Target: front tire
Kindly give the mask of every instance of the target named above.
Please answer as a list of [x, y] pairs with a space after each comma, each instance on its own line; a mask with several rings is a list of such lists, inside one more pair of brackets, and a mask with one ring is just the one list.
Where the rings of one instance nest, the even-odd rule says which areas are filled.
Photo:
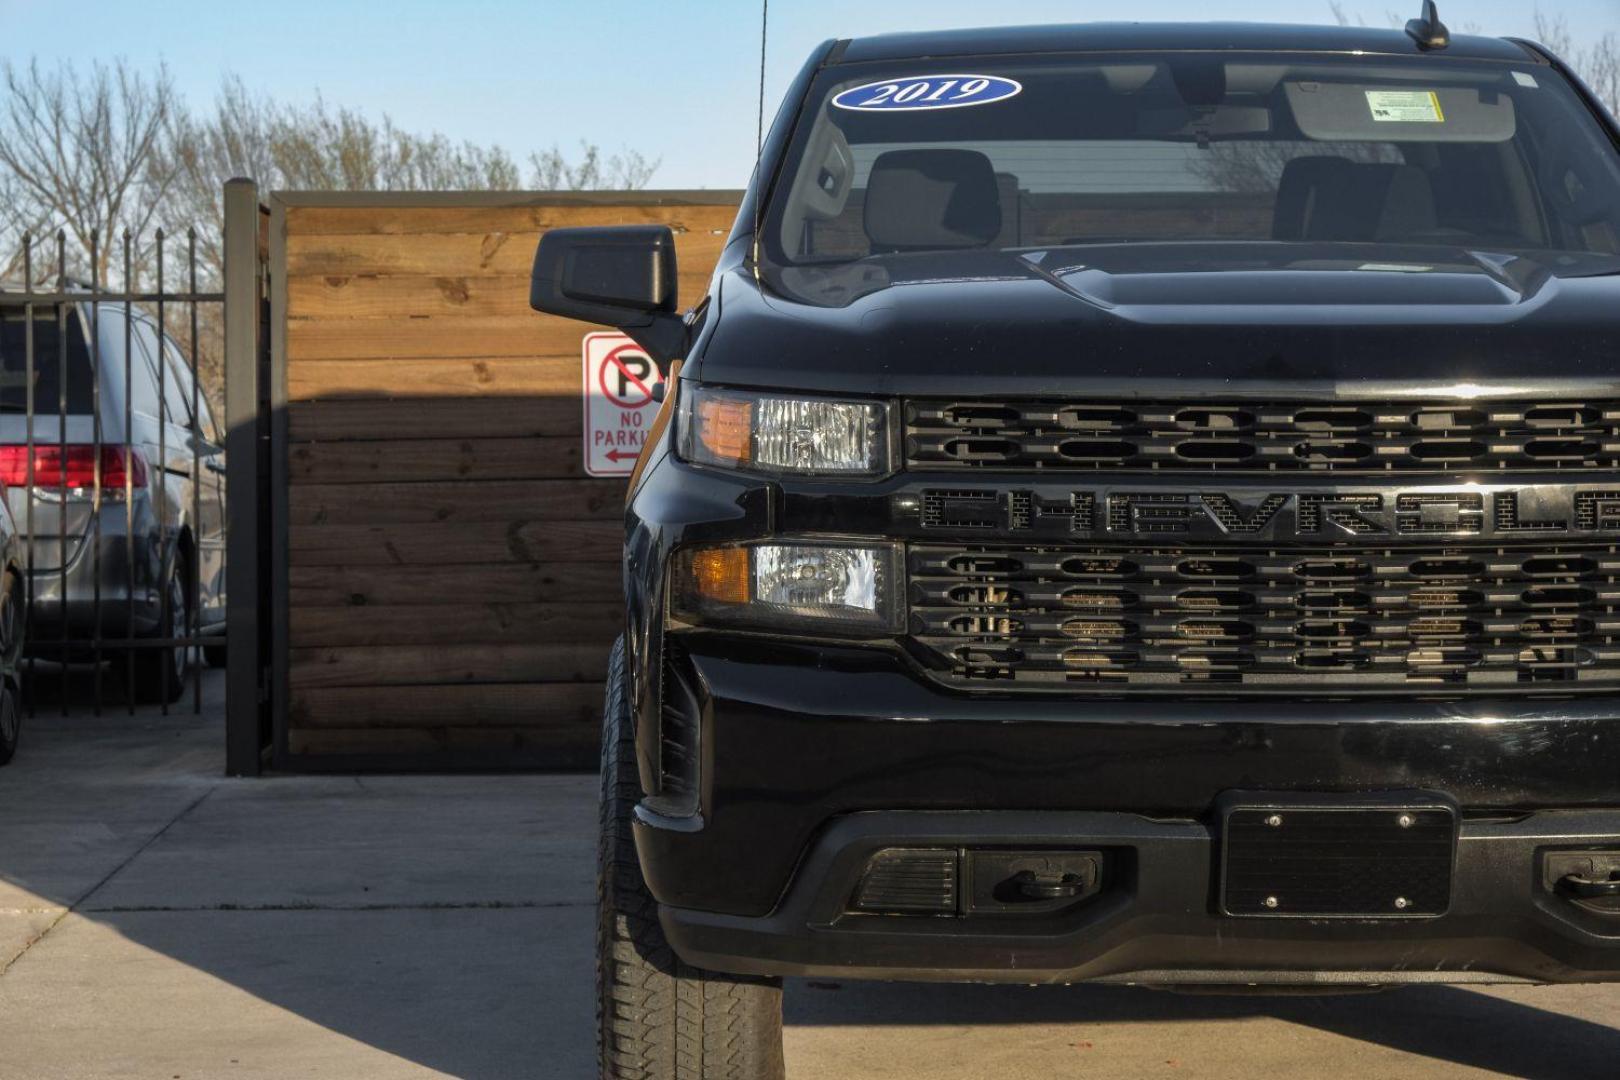
[[667, 943], [658, 920], [657, 904], [647, 889], [634, 849], [631, 822], [640, 787], [635, 766], [633, 728], [627, 700], [625, 644], [621, 637], [612, 651], [604, 714], [599, 815], [597, 958], [596, 976], [599, 1062], [603, 1080], [780, 1080], [784, 1075], [782, 1043], [782, 993], [780, 980], [726, 975], [697, 968], [680, 961]]

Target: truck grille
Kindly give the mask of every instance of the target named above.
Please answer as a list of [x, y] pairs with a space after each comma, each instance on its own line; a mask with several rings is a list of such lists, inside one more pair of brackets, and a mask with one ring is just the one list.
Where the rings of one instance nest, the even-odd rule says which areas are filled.
[[1137, 549], [918, 545], [909, 549], [910, 633], [924, 660], [941, 678], [966, 685], [1100, 690], [1353, 692], [1387, 690], [1448, 692], [1488, 688], [1615, 689], [1620, 683], [1619, 549], [1607, 544], [1366, 549], [1274, 547], [1247, 549], [1159, 546]]
[[1171, 405], [1021, 401], [964, 402], [913, 400], [906, 403], [906, 458], [912, 468], [1032, 470], [1144, 469], [1237, 472], [1313, 471], [1343, 473], [1413, 470], [1541, 471], [1613, 468], [1620, 464], [1620, 402], [1488, 402], [1469, 405], [1404, 403], [1352, 404], [1271, 403]]

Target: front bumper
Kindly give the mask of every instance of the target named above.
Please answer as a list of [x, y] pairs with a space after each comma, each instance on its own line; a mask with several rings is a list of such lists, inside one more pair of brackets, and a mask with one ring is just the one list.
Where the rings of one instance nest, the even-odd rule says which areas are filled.
[[[1620, 701], [1595, 697], [1423, 700], [1089, 700], [950, 692], [885, 652], [712, 634], [681, 635], [681, 662], [701, 701], [704, 778], [699, 815], [681, 820], [640, 811], [635, 833], [643, 870], [676, 951], [692, 963], [743, 973], [1019, 981], [1259, 982], [1566, 981], [1620, 979], [1620, 919], [1578, 907], [1541, 885], [1539, 862], [1549, 849], [1620, 849]], [[1451, 911], [1441, 917], [1410, 920], [1235, 919], [1216, 914], [1217, 835], [1214, 807], [1234, 790], [1345, 795], [1426, 790], [1456, 805], [1461, 822]], [[843, 908], [872, 849], [920, 844], [1105, 848], [1129, 855], [1100, 895], [1059, 921], [975, 926], [968, 920], [846, 915]]]
[[[1113, 813], [865, 813], [840, 817], [816, 839], [782, 902], [768, 916], [746, 917], [662, 906], [661, 921], [672, 946], [688, 963], [744, 974], [1043, 983], [1089, 980], [1174, 985], [1390, 985], [1420, 982], [1575, 982], [1620, 980], [1620, 916], [1594, 914], [1539, 886], [1541, 860], [1548, 851], [1620, 847], [1620, 811], [1543, 811], [1514, 821], [1465, 821], [1459, 836], [1451, 910], [1441, 917], [1409, 919], [1236, 919], [1215, 914], [1217, 838], [1204, 824]], [[883, 848], [907, 845], [1040, 848], [1097, 848], [1117, 853], [1117, 873], [1098, 896], [1057, 917], [982, 920], [847, 913], [844, 906], [868, 856]]]

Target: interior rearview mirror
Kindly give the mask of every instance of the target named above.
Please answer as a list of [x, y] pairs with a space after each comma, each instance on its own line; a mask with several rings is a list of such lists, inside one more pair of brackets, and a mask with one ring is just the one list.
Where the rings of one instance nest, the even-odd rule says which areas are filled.
[[530, 306], [540, 312], [620, 328], [645, 348], [662, 367], [684, 351], [684, 323], [677, 313], [677, 268], [673, 232], [668, 226], [631, 226], [552, 229], [543, 235], [537, 249], [531, 277]]

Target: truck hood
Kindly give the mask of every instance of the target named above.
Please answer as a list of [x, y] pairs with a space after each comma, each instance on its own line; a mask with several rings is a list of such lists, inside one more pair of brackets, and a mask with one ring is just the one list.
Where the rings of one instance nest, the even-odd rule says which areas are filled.
[[831, 266], [778, 267], [756, 278], [746, 266], [723, 272], [717, 284], [716, 313], [694, 351], [700, 379], [739, 386], [885, 395], [1087, 395], [1120, 398], [1287, 395], [1310, 397], [1466, 396], [1555, 397], [1620, 391], [1620, 276], [1620, 260], [1587, 256], [1530, 256], [1422, 246], [1237, 243], [1099, 246], [1016, 252], [931, 253], [877, 257]]

